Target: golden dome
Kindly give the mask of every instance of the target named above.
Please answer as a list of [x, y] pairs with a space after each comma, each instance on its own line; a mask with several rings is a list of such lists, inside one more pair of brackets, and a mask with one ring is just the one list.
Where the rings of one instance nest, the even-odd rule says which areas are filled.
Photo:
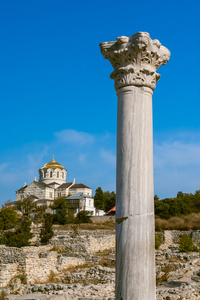
[[56, 169], [57, 168], [61, 169], [65, 169], [62, 165], [54, 160], [54, 154], [53, 156], [53, 160], [45, 164], [44, 165], [41, 169], [47, 168], [51, 168]]

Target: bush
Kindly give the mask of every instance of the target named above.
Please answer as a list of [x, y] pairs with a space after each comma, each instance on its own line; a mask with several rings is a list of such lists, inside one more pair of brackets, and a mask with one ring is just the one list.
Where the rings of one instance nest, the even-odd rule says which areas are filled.
[[155, 234], [155, 249], [157, 249], [158, 250], [163, 241], [163, 236], [160, 234]]
[[67, 213], [68, 211], [68, 207], [66, 203], [65, 197], [60, 197], [55, 200], [53, 205], [50, 207], [55, 210], [56, 210], [56, 214], [53, 215], [53, 223], [56, 224], [64, 225], [68, 223]]
[[20, 211], [21, 213], [22, 211], [22, 214], [26, 216], [30, 215], [30, 213], [35, 211], [36, 210], [36, 206], [35, 202], [34, 202], [29, 198], [25, 198], [23, 199], [15, 202], [16, 209]]
[[200, 214], [196, 214], [194, 213], [187, 216], [181, 217], [173, 217], [168, 220], [165, 220], [158, 218], [155, 219], [155, 229], [156, 231], [171, 230], [199, 230], [200, 228]]
[[29, 246], [29, 239], [33, 238], [32, 237], [31, 230], [31, 222], [29, 218], [27, 217], [23, 217], [20, 222], [17, 229], [16, 228], [15, 232], [5, 232], [0, 239], [0, 244], [5, 244], [6, 246], [13, 247], [19, 247]]
[[190, 193], [191, 194], [184, 193], [180, 191], [177, 193], [177, 197], [173, 198], [167, 198], [162, 200], [158, 200], [158, 197], [156, 197], [154, 202], [155, 208], [155, 213], [159, 218], [164, 219], [168, 219], [172, 217], [177, 217], [184, 216], [188, 215], [192, 213], [196, 213], [200, 212], [200, 190], [194, 194]]
[[18, 219], [18, 217], [16, 211], [11, 208], [3, 207], [0, 211], [0, 230], [7, 230], [15, 227], [17, 223]]
[[44, 217], [43, 228], [41, 230], [40, 236], [41, 240], [41, 244], [48, 244], [49, 240], [53, 237], [54, 233], [52, 228], [53, 220], [53, 215], [49, 214], [45, 214]]
[[191, 237], [189, 235], [185, 234], [184, 234], [180, 236], [179, 245], [179, 251], [182, 252], [199, 252], [199, 250], [194, 244]]
[[88, 211], [81, 211], [77, 214], [75, 222], [78, 223], [92, 223], [91, 218], [91, 213]]

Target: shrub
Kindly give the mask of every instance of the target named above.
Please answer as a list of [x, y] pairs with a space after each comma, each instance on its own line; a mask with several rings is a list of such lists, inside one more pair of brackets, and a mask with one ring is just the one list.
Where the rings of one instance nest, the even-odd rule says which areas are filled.
[[68, 211], [68, 207], [66, 203], [65, 197], [60, 197], [55, 200], [53, 205], [50, 207], [55, 210], [56, 210], [56, 214], [53, 215], [53, 223], [56, 224], [64, 225], [68, 223], [67, 213]]
[[168, 220], [165, 220], [157, 218], [155, 220], [155, 229], [156, 231], [171, 230], [196, 230], [200, 229], [200, 214], [199, 214], [194, 213], [187, 216], [181, 217], [173, 217]]
[[18, 219], [16, 211], [11, 208], [3, 207], [0, 211], [0, 230], [7, 230], [15, 227], [17, 223]]
[[91, 213], [88, 211], [81, 211], [77, 214], [75, 222], [78, 223], [92, 223], [91, 218]]
[[32, 238], [31, 229], [31, 222], [29, 218], [24, 216], [21, 220], [19, 224], [17, 230], [16, 228], [15, 232], [5, 232], [0, 239], [0, 244], [4, 244], [11, 247], [20, 247], [29, 246], [29, 239]]
[[184, 216], [188, 215], [192, 213], [196, 213], [200, 212], [200, 191], [196, 191], [195, 195], [191, 193], [189, 194], [180, 191], [177, 193], [177, 197], [173, 198], [167, 198], [159, 201], [157, 197], [154, 202], [155, 206], [155, 214], [159, 217], [163, 219], [168, 219], [172, 217], [177, 217]]
[[25, 273], [24, 272], [20, 275], [19, 276], [20, 279], [22, 284], [27, 284], [27, 277]]
[[180, 236], [179, 245], [179, 251], [182, 252], [199, 252], [199, 250], [194, 244], [191, 237], [189, 235], [185, 234], [184, 234]]
[[155, 234], [155, 249], [157, 249], [158, 250], [163, 241], [163, 236], [160, 234]]
[[53, 220], [53, 215], [49, 214], [45, 214], [44, 217], [43, 228], [41, 230], [40, 236], [41, 240], [41, 244], [48, 244], [49, 240], [53, 237], [54, 233], [52, 228]]
[[35, 202], [34, 202], [28, 197], [29, 198], [25, 198], [19, 201], [16, 201], [15, 203], [16, 209], [20, 211], [25, 216], [31, 215], [30, 214], [30, 213], [36, 210], [36, 206]]

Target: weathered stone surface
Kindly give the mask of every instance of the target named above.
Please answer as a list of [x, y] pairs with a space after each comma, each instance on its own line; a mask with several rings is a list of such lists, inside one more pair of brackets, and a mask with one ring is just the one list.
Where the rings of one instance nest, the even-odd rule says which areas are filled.
[[114, 248], [115, 246], [115, 231], [113, 230], [107, 231], [103, 231], [97, 230], [92, 232], [92, 234], [91, 235], [91, 231], [85, 231], [83, 230], [79, 232], [70, 231], [68, 232], [59, 231], [55, 231], [55, 235], [51, 240], [51, 245], [55, 245], [56, 247], [60, 247], [61, 250], [64, 250], [70, 252], [74, 252], [93, 253], [104, 250]]
[[[0, 253], [6, 262], [10, 263], [1, 264], [1, 275], [9, 274], [9, 281], [7, 278], [8, 285], [6, 289], [7, 293], [16, 293], [8, 295], [9, 299], [21, 300], [48, 299], [56, 300], [56, 297], [63, 297], [68, 300], [93, 299], [104, 300], [114, 300], [115, 269], [99, 265], [99, 260], [106, 255], [110, 258], [103, 262], [114, 261], [115, 248], [112, 248], [108, 251], [94, 254], [74, 253], [56, 253], [56, 251], [51, 251], [52, 245], [37, 247], [27, 247], [20, 249], [0, 246]], [[200, 299], [200, 255], [198, 252], [190, 253], [179, 253], [177, 244], [181, 231], [172, 231], [170, 235], [172, 244], [165, 250], [159, 250], [155, 251], [156, 267], [156, 272], [158, 284], [157, 289], [157, 300], [165, 300], [169, 299], [176, 300], [182, 300], [191, 299], [195, 300]], [[30, 253], [33, 259], [46, 261], [49, 270], [51, 266], [51, 259], [57, 259], [55, 278], [58, 282], [54, 283], [21, 284], [20, 275], [28, 275], [19, 272], [26, 266], [26, 260]], [[70, 260], [76, 259], [85, 259], [86, 265], [80, 266], [78, 260], [71, 269], [61, 269], [63, 263], [62, 258], [66, 258]], [[191, 235], [198, 246], [200, 241], [200, 231], [188, 231], [187, 234]], [[38, 268], [38, 279], [45, 271]], [[22, 264], [20, 269], [15, 266], [19, 262]], [[90, 235], [94, 235], [97, 238], [98, 233], [90, 232]], [[109, 232], [104, 232], [106, 237], [109, 236]], [[44, 263], [43, 268], [47, 268]], [[14, 273], [15, 267], [17, 271]], [[61, 233], [64, 237], [64, 232]], [[162, 234], [165, 236], [166, 232]], [[31, 271], [27, 268], [32, 275]], [[13, 271], [13, 277], [11, 276]]]
[[116, 42], [105, 42], [100, 44], [101, 51], [105, 59], [108, 59], [112, 65], [114, 69], [110, 77], [115, 80], [115, 86], [116, 90], [122, 87], [130, 85], [139, 86], [144, 86], [149, 87], [153, 90], [155, 89], [155, 85], [161, 76], [155, 72], [160, 66], [165, 64], [168, 62], [170, 55], [170, 51], [166, 48], [157, 40], [152, 40], [147, 32], [138, 32], [130, 37], [122, 36], [117, 38]]
[[122, 36], [117, 38], [116, 42], [105, 42], [100, 44], [100, 48], [104, 58], [109, 60], [114, 69], [110, 77], [115, 80], [115, 88], [117, 92], [118, 100], [117, 131], [117, 169], [116, 192], [116, 300], [154, 300], [156, 296], [155, 287], [155, 276], [154, 245], [155, 241], [154, 234], [154, 207], [153, 176], [153, 148], [152, 125], [152, 95], [157, 81], [159, 80], [160, 76], [156, 71], [160, 66], [166, 64], [170, 56], [170, 51], [166, 48], [162, 46], [158, 40], [152, 40], [147, 32], [139, 32], [130, 37]]
[[[51, 241], [50, 245], [35, 247], [33, 246], [20, 248], [0, 246], [0, 287], [6, 287], [12, 279], [23, 274], [26, 276], [27, 283], [32, 284], [36, 282], [45, 282], [48, 280], [51, 273], [58, 274], [66, 269], [83, 265], [86, 263], [98, 261], [98, 257], [93, 255], [93, 253], [110, 249], [115, 247], [115, 235], [114, 231], [96, 231], [92, 232], [88, 231], [83, 231], [74, 236], [74, 231], [67, 231], [63, 232], [56, 232], [55, 236]], [[59, 251], [64, 252], [59, 254]], [[57, 251], [51, 251], [56, 249]]]

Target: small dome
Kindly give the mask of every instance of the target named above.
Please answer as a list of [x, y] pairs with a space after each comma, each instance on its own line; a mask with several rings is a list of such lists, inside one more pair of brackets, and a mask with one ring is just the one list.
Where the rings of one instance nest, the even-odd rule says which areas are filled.
[[51, 168], [56, 169], [57, 168], [61, 169], [65, 169], [62, 165], [54, 160], [54, 154], [53, 156], [53, 160], [45, 164], [44, 165], [41, 169], [48, 168], [46, 169]]

